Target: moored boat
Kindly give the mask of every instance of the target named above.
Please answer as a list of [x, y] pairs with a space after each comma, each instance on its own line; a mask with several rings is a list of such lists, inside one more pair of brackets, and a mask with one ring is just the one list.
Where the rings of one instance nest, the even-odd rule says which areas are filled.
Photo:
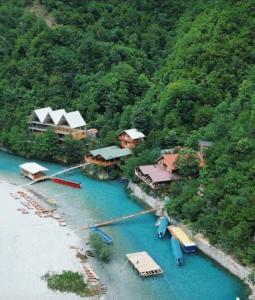
[[169, 223], [169, 222], [167, 217], [163, 217], [160, 221], [157, 233], [159, 238], [162, 238], [165, 234], [167, 227]]
[[183, 256], [180, 244], [178, 240], [173, 237], [171, 239], [171, 245], [174, 258], [176, 264], [179, 266], [183, 265], [184, 262], [183, 257]]
[[113, 241], [110, 236], [109, 236], [104, 232], [96, 226], [92, 226], [91, 228], [92, 232], [99, 236], [103, 241], [109, 245], [110, 245], [114, 242]]
[[197, 250], [197, 246], [196, 245], [187, 235], [180, 227], [172, 225], [171, 225], [167, 227], [172, 236], [177, 239], [180, 243], [185, 253], [192, 253], [196, 251]]
[[54, 177], [50, 179], [52, 180], [50, 181], [53, 181], [55, 183], [61, 184], [75, 188], [81, 188], [81, 184], [78, 182], [76, 182], [64, 179], [58, 177]]

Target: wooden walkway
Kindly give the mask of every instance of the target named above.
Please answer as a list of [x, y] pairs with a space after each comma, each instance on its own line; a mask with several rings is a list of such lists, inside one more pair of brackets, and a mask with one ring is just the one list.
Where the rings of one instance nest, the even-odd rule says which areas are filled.
[[42, 177], [38, 179], [32, 181], [23, 185], [20, 185], [20, 187], [24, 187], [29, 186], [33, 184], [38, 182], [47, 180], [51, 178], [66, 172], [89, 165], [89, 163], [85, 163], [77, 165], [76, 165], [63, 170], [57, 172], [51, 175]]
[[107, 221], [100, 222], [95, 224], [91, 224], [84, 227], [80, 228], [80, 230], [83, 230], [91, 228], [93, 226], [100, 227], [108, 225], [119, 222], [129, 219], [133, 218], [149, 213], [153, 212], [158, 210], [160, 208], [156, 207], [158, 208], [153, 208], [145, 210], [135, 213], [111, 219]]

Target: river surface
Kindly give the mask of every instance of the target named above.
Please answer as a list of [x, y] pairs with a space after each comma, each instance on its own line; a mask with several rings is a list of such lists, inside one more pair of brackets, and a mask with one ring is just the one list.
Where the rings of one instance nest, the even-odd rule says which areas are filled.
[[[177, 267], [174, 262], [172, 254], [169, 236], [161, 240], [157, 239], [155, 223], [157, 218], [150, 214], [103, 228], [114, 240], [113, 250], [114, 254], [112, 261], [108, 264], [102, 264], [93, 259], [93, 265], [108, 289], [105, 299], [132, 300], [234, 300], [238, 297], [242, 300], [247, 300], [247, 288], [242, 282], [220, 267], [210, 259], [199, 253], [184, 256], [184, 267]], [[142, 210], [143, 206], [128, 195], [124, 185], [114, 181], [102, 182], [85, 177], [78, 169], [67, 175], [71, 180], [82, 182], [82, 189], [75, 189], [50, 182], [36, 183], [32, 189], [48, 198], [55, 198], [60, 212], [65, 214], [66, 221], [84, 241], [84, 247], [89, 247], [85, 245], [87, 233], [78, 229], [82, 226]], [[139, 251], [147, 251], [164, 271], [164, 275], [143, 279], [139, 277], [129, 265], [125, 265], [125, 254]], [[19, 165], [30, 160], [17, 156], [8, 154], [0, 151], [0, 179], [4, 179], [16, 184], [30, 182], [19, 175]], [[49, 174], [64, 168], [60, 165], [43, 162], [38, 162], [50, 169]]]

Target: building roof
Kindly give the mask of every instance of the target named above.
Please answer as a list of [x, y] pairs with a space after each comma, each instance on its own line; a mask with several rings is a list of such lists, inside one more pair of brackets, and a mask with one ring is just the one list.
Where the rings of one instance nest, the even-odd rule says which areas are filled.
[[37, 163], [33, 162], [29, 162], [27, 163], [21, 164], [19, 167], [24, 170], [30, 173], [31, 174], [35, 174], [41, 172], [48, 171], [48, 169], [42, 166]]
[[151, 179], [153, 183], [157, 183], [166, 182], [174, 180], [179, 179], [179, 176], [177, 175], [172, 174], [165, 170], [161, 167], [158, 165], [145, 165], [143, 166], [139, 166], [139, 168], [143, 174], [149, 176]]
[[33, 114], [35, 114], [41, 123], [43, 123], [48, 113], [52, 111], [53, 110], [49, 107], [44, 107], [46, 108], [42, 108], [34, 110]]
[[95, 128], [91, 128], [87, 130], [87, 134], [90, 136], [91, 135], [97, 135], [98, 131], [99, 130]]
[[58, 125], [62, 124], [61, 123], [61, 121], [65, 120], [70, 127], [71, 128], [73, 129], [78, 127], [82, 127], [86, 125], [86, 123], [81, 115], [79, 111], [74, 111], [72, 112], [66, 113], [62, 115], [61, 119], [59, 120]]
[[55, 110], [48, 113], [48, 116], [49, 114], [52, 120], [55, 125], [58, 125], [58, 123], [63, 115], [66, 113], [64, 109], [58, 109], [60, 110]]
[[171, 172], [175, 170], [176, 170], [175, 163], [176, 160], [178, 156], [178, 154], [166, 154], [162, 156], [156, 161], [162, 160], [161, 159], [163, 160], [163, 164], [167, 165], [167, 170]]
[[209, 141], [201, 140], [199, 140], [199, 146], [202, 147], [209, 147], [213, 145], [213, 142]]
[[195, 245], [195, 244], [187, 235], [180, 227], [172, 225], [171, 225], [167, 227], [170, 233], [178, 239], [183, 245], [188, 246]]
[[126, 156], [132, 154], [131, 150], [126, 148], [120, 148], [117, 146], [109, 146], [111, 147], [106, 147], [90, 151], [90, 152], [94, 157], [97, 156], [101, 156], [103, 159], [108, 160], [114, 159]]
[[136, 139], [144, 138], [146, 136], [141, 132], [139, 131], [135, 128], [131, 129], [129, 129], [124, 131], [130, 138], [135, 140]]
[[55, 125], [61, 125], [61, 123], [66, 122], [70, 128], [74, 129], [75, 128], [86, 126], [86, 123], [81, 115], [79, 111], [75, 111], [67, 113], [64, 109], [54, 110], [54, 111], [49, 107], [45, 107], [47, 108], [42, 108], [34, 110], [33, 115], [36, 115], [40, 122], [43, 123], [46, 121], [46, 117], [50, 117]]
[[143, 251], [142, 252], [138, 252], [134, 253], [126, 254], [127, 259], [131, 262], [134, 267], [138, 270], [139, 274], [142, 274], [148, 272], [160, 270], [162, 272], [161, 268], [160, 267], [151, 257], [147, 252]]

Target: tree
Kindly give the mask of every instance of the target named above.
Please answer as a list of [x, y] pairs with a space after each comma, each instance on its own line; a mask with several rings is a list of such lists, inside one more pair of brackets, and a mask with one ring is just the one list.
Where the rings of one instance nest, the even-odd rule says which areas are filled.
[[199, 158], [198, 153], [193, 150], [189, 149], [184, 149], [179, 151], [177, 159], [175, 164], [181, 176], [186, 177], [197, 175], [199, 172]]

